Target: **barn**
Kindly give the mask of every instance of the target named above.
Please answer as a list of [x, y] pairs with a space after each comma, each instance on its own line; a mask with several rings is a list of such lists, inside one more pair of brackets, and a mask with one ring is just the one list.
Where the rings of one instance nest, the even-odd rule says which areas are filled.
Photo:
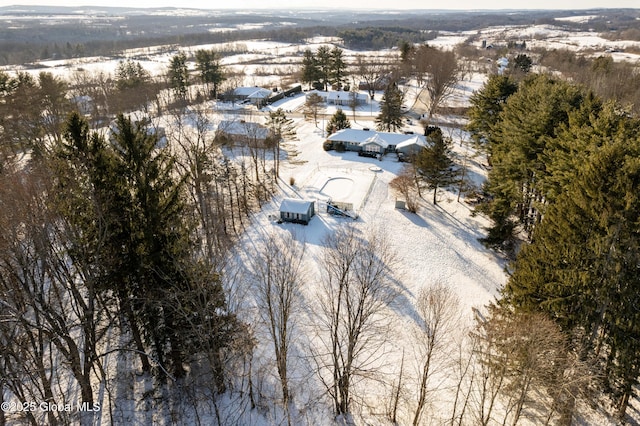
[[299, 223], [307, 225], [311, 219], [315, 214], [314, 202], [300, 199], [286, 198], [282, 200], [280, 207], [280, 219], [285, 222]]

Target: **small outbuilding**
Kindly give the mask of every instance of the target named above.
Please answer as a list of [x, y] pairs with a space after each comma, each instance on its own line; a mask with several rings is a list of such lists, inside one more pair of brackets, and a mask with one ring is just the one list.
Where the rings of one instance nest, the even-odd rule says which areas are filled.
[[280, 219], [285, 222], [299, 223], [307, 225], [311, 219], [315, 214], [314, 202], [306, 200], [286, 198], [282, 200], [280, 207]]

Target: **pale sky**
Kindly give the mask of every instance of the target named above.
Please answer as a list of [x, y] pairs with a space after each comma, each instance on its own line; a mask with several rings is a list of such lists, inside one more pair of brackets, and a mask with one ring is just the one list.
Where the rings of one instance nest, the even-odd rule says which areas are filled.
[[401, 9], [446, 9], [467, 10], [490, 9], [579, 9], [602, 8], [640, 8], [640, 0], [512, 0], [508, 1], [500, 0], [451, 0], [447, 1], [413, 0], [396, 1], [390, 0], [240, 0], [225, 1], [221, 0], [73, 0], [0, 0], [0, 6], [21, 5], [102, 6], [114, 6], [143, 8], [156, 7], [173, 7], [207, 9], [283, 9], [306, 8], [357, 9], [380, 9], [384, 10]]

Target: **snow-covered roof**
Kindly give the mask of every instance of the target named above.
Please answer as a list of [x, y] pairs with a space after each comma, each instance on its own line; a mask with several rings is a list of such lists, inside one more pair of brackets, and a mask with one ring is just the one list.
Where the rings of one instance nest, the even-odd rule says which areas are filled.
[[234, 90], [234, 95], [238, 96], [242, 96], [248, 98], [269, 98], [272, 92], [268, 89], [257, 87], [239, 87]]
[[366, 140], [364, 141], [363, 145], [371, 144], [375, 144], [381, 147], [386, 149], [389, 145], [389, 143], [382, 138], [378, 133], [377, 133], [372, 136]]
[[412, 135], [413, 137], [412, 138], [405, 141], [401, 142], [396, 145], [396, 149], [400, 149], [408, 146], [415, 145], [425, 147], [427, 146], [426, 139], [424, 136], [420, 135]]
[[310, 94], [316, 94], [320, 96], [324, 101], [334, 102], [340, 99], [346, 100], [350, 100], [353, 92], [355, 94], [358, 100], [366, 102], [369, 98], [368, 95], [362, 93], [346, 91], [326, 91], [312, 90], [306, 93], [307, 98]]
[[416, 138], [416, 136], [421, 137], [420, 135], [385, 132], [372, 131], [368, 130], [352, 129], [343, 129], [329, 136], [327, 140], [338, 142], [338, 141], [362, 144], [375, 135], [379, 136], [388, 145], [392, 145], [396, 146], [403, 142]]
[[282, 200], [280, 207], [280, 212], [285, 212], [303, 214], [307, 214], [309, 210], [309, 207], [312, 202], [307, 200], [286, 198]]
[[269, 129], [261, 124], [253, 122], [248, 122], [241, 120], [223, 120], [218, 125], [217, 130], [218, 130], [230, 135], [253, 137], [260, 139], [264, 139], [268, 137], [269, 133]]

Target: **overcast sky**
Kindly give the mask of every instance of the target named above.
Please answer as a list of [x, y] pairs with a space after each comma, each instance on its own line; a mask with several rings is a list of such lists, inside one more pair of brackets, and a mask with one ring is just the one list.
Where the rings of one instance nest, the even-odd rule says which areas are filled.
[[264, 9], [325, 8], [373, 9], [443, 9], [473, 10], [486, 9], [567, 9], [611, 8], [640, 8], [640, 0], [512, 0], [508, 1], [500, 0], [451, 0], [447, 1], [411, 0], [402, 0], [398, 1], [388, 0], [239, 0], [226, 1], [220, 0], [71, 0], [0, 0], [0, 6], [17, 5], [105, 6], [142, 7], [163, 7], [167, 6], [206, 9]]

